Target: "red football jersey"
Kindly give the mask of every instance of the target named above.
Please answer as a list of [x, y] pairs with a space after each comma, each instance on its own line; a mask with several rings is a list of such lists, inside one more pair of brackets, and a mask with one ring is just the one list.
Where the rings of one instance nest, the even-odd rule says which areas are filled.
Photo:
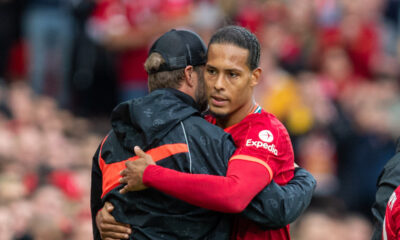
[[[264, 166], [268, 170], [270, 179], [281, 185], [287, 184], [294, 177], [294, 153], [289, 135], [283, 124], [273, 115], [264, 111], [257, 105], [254, 111], [239, 123], [224, 130], [232, 135], [237, 149], [229, 161], [234, 161], [235, 159], [246, 160], [258, 163]], [[284, 228], [273, 230], [263, 230], [249, 220], [242, 218], [237, 218], [233, 230], [233, 239], [241, 240], [274, 239], [290, 239], [289, 230], [289, 224]]]
[[[189, 203], [212, 210], [230, 213], [238, 213], [242, 211], [243, 204], [247, 205], [256, 194], [273, 179], [277, 183], [283, 185], [288, 183], [294, 176], [294, 157], [292, 145], [287, 131], [281, 122], [273, 115], [265, 112], [257, 105], [254, 110], [239, 123], [224, 130], [232, 135], [237, 149], [231, 157], [228, 164], [227, 176], [217, 176], [202, 174], [192, 174], [184, 173], [154, 165], [148, 167], [143, 175], [143, 183], [149, 186]], [[249, 220], [238, 216], [235, 221], [232, 231], [232, 239], [239, 240], [290, 240], [289, 225], [283, 228], [274, 230], [263, 230]], [[215, 119], [207, 117], [208, 121], [215, 123]], [[253, 172], [245, 172], [251, 167]], [[233, 197], [229, 194], [233, 192], [237, 194]]]
[[395, 240], [400, 239], [400, 202], [398, 199], [400, 195], [400, 185], [393, 193], [390, 198], [387, 205], [386, 210], [383, 226], [382, 240]]

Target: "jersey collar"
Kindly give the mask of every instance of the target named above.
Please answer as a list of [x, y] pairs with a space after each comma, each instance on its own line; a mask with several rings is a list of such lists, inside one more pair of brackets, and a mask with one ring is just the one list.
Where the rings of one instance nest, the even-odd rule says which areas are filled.
[[[259, 113], [263, 112], [262, 111], [262, 109], [260, 105], [256, 103], [254, 107], [252, 109], [248, 114], [246, 117], [252, 114]], [[229, 132], [229, 131], [240, 123], [241, 122], [237, 123], [231, 126], [224, 129], [225, 132]]]

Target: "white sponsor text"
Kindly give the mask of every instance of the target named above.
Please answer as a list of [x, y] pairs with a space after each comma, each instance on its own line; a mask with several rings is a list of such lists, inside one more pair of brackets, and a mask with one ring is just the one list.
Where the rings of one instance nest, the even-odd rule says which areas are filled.
[[252, 139], [248, 139], [246, 142], [246, 146], [253, 146], [257, 148], [262, 148], [266, 149], [272, 153], [276, 156], [278, 155], [278, 152], [274, 144], [268, 145], [270, 144], [260, 141], [252, 141]]

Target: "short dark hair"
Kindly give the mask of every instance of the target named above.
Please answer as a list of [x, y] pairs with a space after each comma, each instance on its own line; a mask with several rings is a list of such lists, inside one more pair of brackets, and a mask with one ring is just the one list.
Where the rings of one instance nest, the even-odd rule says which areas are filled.
[[223, 43], [229, 43], [248, 50], [249, 54], [247, 63], [250, 69], [252, 70], [256, 69], [259, 65], [260, 57], [260, 45], [258, 40], [255, 35], [245, 28], [239, 26], [235, 26], [231, 25], [232, 26], [227, 26], [220, 29], [211, 37], [208, 47], [208, 50], [211, 44], [218, 43], [222, 44]]

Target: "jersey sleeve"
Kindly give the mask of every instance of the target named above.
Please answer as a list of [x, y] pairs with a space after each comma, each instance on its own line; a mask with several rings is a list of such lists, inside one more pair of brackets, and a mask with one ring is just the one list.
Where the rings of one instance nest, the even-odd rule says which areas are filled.
[[[239, 135], [240, 141], [235, 141], [237, 146], [237, 150], [231, 158], [230, 161], [243, 160], [256, 163], [262, 166], [267, 170], [270, 182], [274, 177], [275, 175], [288, 169], [294, 170], [294, 160], [292, 148], [288, 133], [284, 127], [276, 118], [272, 118], [265, 114], [254, 114], [241, 125], [240, 130], [232, 134]], [[277, 182], [280, 184], [288, 182], [291, 179], [285, 179], [281, 182]]]
[[244, 210], [253, 197], [267, 185], [266, 169], [258, 164], [253, 162], [237, 160], [229, 164], [226, 176], [217, 176], [202, 174], [193, 174], [185, 173], [155, 165], [151, 165], [146, 168], [143, 175], [143, 183], [148, 186], [156, 189], [184, 201], [194, 205], [216, 211], [231, 213], [238, 213]]

